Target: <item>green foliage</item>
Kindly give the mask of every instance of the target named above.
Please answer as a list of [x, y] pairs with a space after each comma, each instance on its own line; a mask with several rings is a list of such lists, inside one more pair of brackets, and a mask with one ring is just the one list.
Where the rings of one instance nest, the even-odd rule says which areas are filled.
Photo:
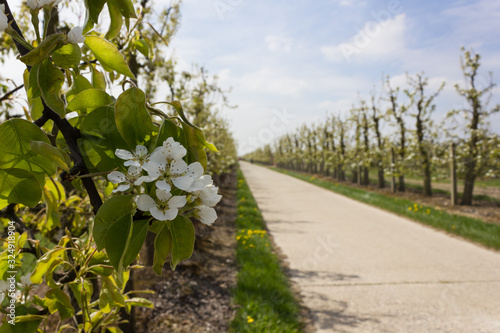
[[[16, 258], [12, 264], [19, 272], [14, 279], [21, 288], [23, 305], [16, 301], [16, 326], [2, 324], [1, 332], [35, 332], [57, 318], [60, 331], [70, 329], [80, 332], [120, 332], [122, 310], [130, 313], [132, 306], [153, 307], [152, 303], [125, 290], [132, 266], [145, 242], [148, 231], [156, 232], [154, 270], [159, 275], [169, 255], [172, 269], [193, 255], [195, 230], [189, 217], [198, 217], [202, 222], [201, 209], [211, 212], [213, 204], [205, 203], [199, 196], [207, 187], [213, 197], [218, 197], [208, 176], [202, 179], [207, 164], [206, 149], [218, 151], [205, 137], [202, 123], [194, 125], [184, 113], [180, 102], [170, 102], [177, 112], [172, 118], [152, 107], [151, 96], [137, 86], [137, 81], [144, 72], [138, 65], [143, 58], [162, 63], [160, 44], [169, 39], [175, 31], [179, 15], [179, 4], [162, 14], [164, 28], [156, 29], [144, 19], [150, 12], [143, 1], [140, 9], [132, 0], [85, 0], [86, 21], [82, 37], [78, 36], [79, 29], [66, 30], [74, 25], [70, 22], [59, 22], [58, 10], [50, 4], [41, 9], [28, 10], [25, 4], [13, 17], [21, 20], [23, 39], [8, 28], [9, 38], [1, 39], [2, 46], [14, 47], [11, 37], [27, 49], [18, 58], [28, 66], [22, 75], [29, 105], [25, 109], [26, 119], [13, 119], [0, 123], [0, 220], [4, 236], [10, 240], [15, 238], [15, 246], [4, 242], [0, 248], [0, 277], [5, 278], [10, 268], [8, 256], [15, 254]], [[145, 162], [153, 159], [153, 150], [165, 154], [163, 163], [176, 164], [179, 174], [163, 174], [154, 178], [141, 168]], [[137, 195], [148, 196], [155, 210], [166, 212], [169, 201], [159, 199], [168, 195], [185, 204], [166, 220], [162, 215], [153, 215], [153, 209], [138, 211]], [[100, 32], [98, 18], [106, 5], [110, 16], [110, 24], [105, 34]], [[47, 285], [45, 295], [33, 296], [37, 285]], [[172, 191], [156, 192], [156, 178]], [[138, 182], [134, 168], [139, 168], [146, 180]], [[138, 153], [143, 148], [148, 149], [148, 156], [139, 161]], [[110, 93], [121, 84], [124, 91], [114, 96]], [[52, 22], [41, 26], [38, 17], [40, 10], [44, 15], [44, 22]], [[130, 186], [123, 190], [120, 177], [124, 177]], [[205, 187], [191, 189], [190, 184], [196, 181]], [[179, 184], [183, 189], [175, 187], [174, 176], [180, 179]], [[76, 111], [77, 116], [67, 120], [66, 115]], [[134, 159], [128, 159], [123, 163], [128, 153], [134, 155]], [[5, 307], [10, 300], [6, 299], [0, 306]], [[182, 170], [183, 162], [190, 165]], [[201, 171], [198, 162], [205, 166]], [[165, 31], [161, 37], [157, 31]]]

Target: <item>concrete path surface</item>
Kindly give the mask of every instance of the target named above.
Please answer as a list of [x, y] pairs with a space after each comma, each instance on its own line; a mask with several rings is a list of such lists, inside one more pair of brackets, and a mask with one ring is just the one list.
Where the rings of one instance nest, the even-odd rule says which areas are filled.
[[398, 216], [344, 197], [291, 177], [241, 161], [241, 168], [276, 243], [287, 257], [292, 273], [292, 278], [299, 286], [305, 302], [312, 312], [317, 332], [436, 332], [493, 333], [500, 332], [500, 254], [445, 234]]

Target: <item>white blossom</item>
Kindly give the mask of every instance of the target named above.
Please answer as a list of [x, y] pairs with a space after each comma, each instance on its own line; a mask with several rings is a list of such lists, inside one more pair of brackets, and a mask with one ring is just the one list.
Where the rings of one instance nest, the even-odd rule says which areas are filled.
[[187, 149], [178, 142], [174, 141], [173, 137], [169, 137], [168, 139], [164, 141], [162, 146], [158, 147], [154, 150], [152, 154], [152, 159], [154, 155], [158, 159], [164, 159], [168, 161], [176, 160], [181, 159], [187, 154]]
[[134, 166], [130, 166], [128, 170], [127, 174], [117, 171], [113, 171], [107, 175], [108, 180], [114, 184], [118, 184], [125, 183], [120, 185], [112, 191], [113, 193], [125, 191], [131, 188], [132, 185], [141, 185], [143, 181], [139, 177], [142, 173], [141, 168]]
[[76, 26], [69, 31], [68, 36], [68, 41], [71, 43], [82, 43], [85, 41], [85, 37], [82, 36], [83, 31], [81, 27], [77, 26]]
[[189, 165], [182, 160], [173, 160], [170, 167], [170, 176], [173, 184], [178, 188], [185, 191], [190, 191], [191, 187], [196, 179], [200, 178], [204, 172], [203, 166], [198, 162], [194, 162]]
[[197, 211], [197, 216], [200, 220], [203, 223], [207, 225], [211, 225], [216, 221], [217, 217], [217, 215], [215, 209], [204, 205], [203, 205], [196, 207]]
[[213, 181], [211, 176], [209, 175], [202, 175], [202, 176], [194, 180], [194, 181], [189, 190], [190, 193], [198, 195], [197, 194], [206, 187], [212, 185]]
[[212, 184], [206, 187], [201, 191], [200, 192], [198, 196], [201, 200], [202, 204], [207, 206], [209, 207], [213, 207], [221, 200], [222, 196], [218, 194], [218, 188]]
[[32, 285], [32, 283], [30, 279], [31, 277], [31, 273], [28, 273], [20, 278], [20, 283], [21, 287], [26, 288], [27, 288]]
[[154, 218], [161, 221], [172, 220], [178, 215], [179, 208], [181, 208], [187, 204], [186, 196], [174, 196], [169, 192], [165, 190], [161, 189], [156, 189], [156, 196], [159, 201], [156, 201], [150, 196], [146, 194], [143, 194], [138, 197], [136, 202], [139, 210], [145, 211], [149, 211]]
[[118, 157], [127, 161], [123, 162], [125, 166], [133, 166], [140, 167], [146, 160], [148, 156], [148, 151], [146, 147], [142, 145], [137, 145], [137, 146], [134, 152], [132, 152], [122, 149], [116, 149], [115, 154]]
[[0, 6], [0, 32], [4, 32], [7, 28], [9, 26], [8, 21], [8, 19], [5, 13], [5, 6], [6, 5], [2, 4]]

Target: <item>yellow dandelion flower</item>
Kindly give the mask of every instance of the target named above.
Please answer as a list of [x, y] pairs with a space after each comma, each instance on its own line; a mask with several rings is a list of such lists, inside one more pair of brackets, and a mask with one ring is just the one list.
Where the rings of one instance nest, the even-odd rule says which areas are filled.
[[452, 229], [456, 229], [456, 226], [454, 225], [452, 225]]
[[247, 323], [253, 323], [254, 321], [254, 320], [251, 316], [247, 316]]
[[412, 207], [408, 207], [408, 210], [411, 211], [412, 211]]

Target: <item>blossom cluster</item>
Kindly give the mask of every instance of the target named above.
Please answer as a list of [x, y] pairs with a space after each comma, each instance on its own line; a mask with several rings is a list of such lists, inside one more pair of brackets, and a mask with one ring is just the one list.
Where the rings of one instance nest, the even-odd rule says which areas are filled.
[[[121, 149], [115, 151], [116, 156], [124, 160], [124, 166], [128, 167], [127, 174], [119, 171], [113, 171], [108, 174], [108, 180], [119, 185], [112, 192], [123, 192], [138, 189], [140, 194], [136, 197], [136, 203], [139, 210], [148, 212], [156, 219], [161, 221], [172, 220], [181, 212], [191, 212], [192, 216], [198, 217], [203, 224], [211, 225], [217, 217], [214, 207], [220, 200], [222, 196], [218, 194], [218, 188], [213, 185], [213, 181], [210, 175], [204, 175], [203, 166], [198, 162], [194, 162], [188, 165], [183, 159], [188, 151], [179, 143], [168, 137], [162, 145], [156, 148], [150, 153], [145, 146], [138, 145], [133, 152]], [[154, 184], [147, 194], [146, 186], [149, 182]]]

